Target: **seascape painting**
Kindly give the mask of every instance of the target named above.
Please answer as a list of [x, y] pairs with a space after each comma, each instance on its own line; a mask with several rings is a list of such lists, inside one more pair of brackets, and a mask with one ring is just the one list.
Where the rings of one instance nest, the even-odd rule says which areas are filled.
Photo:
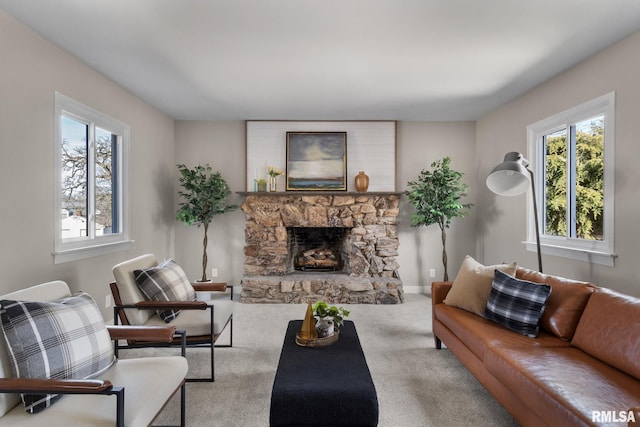
[[287, 132], [286, 191], [303, 190], [319, 190], [346, 191], [346, 132]]

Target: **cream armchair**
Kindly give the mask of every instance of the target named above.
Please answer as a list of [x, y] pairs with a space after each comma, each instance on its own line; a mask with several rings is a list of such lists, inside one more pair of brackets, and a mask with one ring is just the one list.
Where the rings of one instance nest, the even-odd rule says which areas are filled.
[[[5, 338], [0, 338], [0, 426], [71, 426], [76, 425], [133, 427], [150, 425], [170, 399], [180, 389], [181, 415], [180, 425], [185, 426], [185, 378], [188, 368], [186, 358], [179, 356], [110, 360], [114, 356], [111, 340], [126, 339], [172, 342], [176, 328], [169, 326], [140, 328], [121, 326], [105, 326], [97, 306], [86, 294], [72, 296], [66, 282], [53, 281], [0, 296], [2, 303], [0, 310]], [[90, 331], [87, 339], [93, 341], [102, 340], [101, 352], [106, 353], [107, 367], [92, 379], [77, 379], [57, 373], [55, 379], [35, 377], [27, 370], [21, 370], [18, 378], [13, 372], [16, 360], [25, 360], [25, 355], [18, 356], [20, 350], [36, 346], [42, 349], [42, 355], [29, 351], [30, 365], [43, 365], [34, 361], [50, 360], [59, 348], [51, 349], [51, 341], [56, 346], [75, 346], [73, 351], [69, 348], [60, 352], [72, 356], [80, 349], [87, 352], [87, 345], [81, 345], [76, 336], [80, 330]], [[34, 395], [57, 394], [62, 396], [40, 412], [28, 413], [21, 401], [21, 393], [29, 396]], [[18, 329], [21, 323], [27, 325], [28, 331], [56, 330], [54, 334], [44, 342], [33, 342], [30, 333], [22, 340], [19, 333], [24, 333], [24, 329]], [[24, 307], [17, 318], [6, 314], [15, 306]], [[82, 312], [70, 302], [81, 298], [85, 300]], [[67, 333], [50, 326], [63, 324]], [[93, 313], [91, 324], [86, 319], [88, 309]], [[52, 313], [61, 306], [61, 314]], [[53, 362], [48, 368], [53, 371]], [[54, 308], [38, 309], [43, 306]], [[12, 359], [8, 350], [15, 355]]]
[[[211, 374], [209, 378], [188, 378], [187, 381], [214, 381], [214, 350], [216, 341], [227, 326], [229, 327], [230, 344], [219, 347], [233, 346], [233, 329], [232, 321], [233, 311], [232, 290], [224, 283], [193, 283], [196, 292], [211, 292], [212, 299], [208, 301], [148, 301], [136, 283], [134, 272], [153, 268], [159, 266], [155, 255], [147, 254], [117, 264], [112, 269], [115, 280], [110, 285], [115, 304], [114, 311], [114, 322], [120, 321], [123, 325], [142, 325], [146, 326], [171, 325], [186, 332], [187, 347], [209, 347], [211, 354], [210, 361], [211, 365], [210, 370]], [[180, 314], [168, 324], [157, 315], [158, 310], [181, 310]], [[167, 346], [167, 343], [157, 343], [139, 342], [132, 340], [127, 343], [130, 348], [145, 346]], [[176, 341], [174, 345], [180, 344]]]

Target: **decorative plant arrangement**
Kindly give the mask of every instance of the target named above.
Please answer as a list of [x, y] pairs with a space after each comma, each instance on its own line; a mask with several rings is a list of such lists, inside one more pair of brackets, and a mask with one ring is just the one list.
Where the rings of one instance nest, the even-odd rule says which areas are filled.
[[313, 315], [317, 318], [316, 325], [317, 334], [318, 338], [324, 338], [333, 336], [335, 332], [335, 327], [343, 325], [344, 318], [348, 317], [349, 313], [350, 312], [341, 307], [329, 306], [325, 301], [319, 301], [313, 305]]
[[254, 180], [256, 187], [256, 191], [261, 192], [265, 192], [266, 190], [266, 183], [267, 183], [266, 179], [258, 178], [256, 179], [254, 179]]
[[409, 190], [405, 191], [409, 201], [415, 210], [411, 217], [411, 226], [416, 227], [437, 224], [441, 228], [442, 251], [442, 260], [444, 268], [444, 281], [448, 281], [446, 242], [446, 230], [450, 225], [452, 219], [457, 217], [461, 218], [467, 215], [472, 204], [460, 204], [460, 199], [468, 194], [468, 185], [462, 182], [463, 173], [450, 169], [451, 158], [447, 157], [431, 163], [432, 171], [422, 170], [417, 181], [408, 182]]
[[267, 173], [270, 177], [274, 178], [283, 174], [283, 172], [279, 169], [273, 166], [268, 166], [267, 169]]
[[269, 191], [273, 192], [277, 191], [277, 177], [283, 174], [282, 170], [273, 166], [268, 166], [267, 169], [267, 173], [270, 177], [269, 184]]
[[342, 307], [330, 306], [324, 301], [319, 301], [313, 305], [313, 310], [314, 316], [320, 319], [327, 318], [331, 318], [337, 326], [341, 326], [345, 318], [349, 316], [350, 312]]
[[237, 208], [237, 206], [228, 204], [227, 200], [231, 193], [229, 186], [218, 171], [214, 172], [208, 164], [200, 165], [190, 168], [180, 163], [177, 167], [180, 174], [179, 181], [181, 188], [178, 193], [182, 200], [176, 213], [176, 219], [188, 225], [195, 224], [204, 228], [202, 274], [200, 281], [206, 281], [207, 260], [208, 228], [214, 216], [226, 213]]
[[330, 345], [336, 342], [339, 337], [339, 331], [336, 326], [342, 325], [345, 319], [350, 313], [342, 307], [330, 306], [325, 301], [320, 301], [312, 305], [309, 301], [305, 317], [302, 323], [301, 329], [296, 335], [296, 344], [305, 347], [320, 347]]

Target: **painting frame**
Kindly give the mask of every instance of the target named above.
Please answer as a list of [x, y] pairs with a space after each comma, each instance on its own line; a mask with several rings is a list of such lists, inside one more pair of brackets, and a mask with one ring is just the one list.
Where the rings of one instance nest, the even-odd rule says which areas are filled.
[[341, 131], [335, 132], [287, 131], [286, 136], [286, 191], [347, 191], [347, 132]]

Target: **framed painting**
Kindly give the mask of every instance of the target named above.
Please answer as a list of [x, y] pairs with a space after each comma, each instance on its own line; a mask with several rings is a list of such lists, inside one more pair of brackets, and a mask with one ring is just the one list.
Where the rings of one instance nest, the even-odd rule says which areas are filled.
[[311, 191], [316, 190], [347, 191], [346, 177], [347, 155], [347, 132], [286, 132], [286, 191]]

